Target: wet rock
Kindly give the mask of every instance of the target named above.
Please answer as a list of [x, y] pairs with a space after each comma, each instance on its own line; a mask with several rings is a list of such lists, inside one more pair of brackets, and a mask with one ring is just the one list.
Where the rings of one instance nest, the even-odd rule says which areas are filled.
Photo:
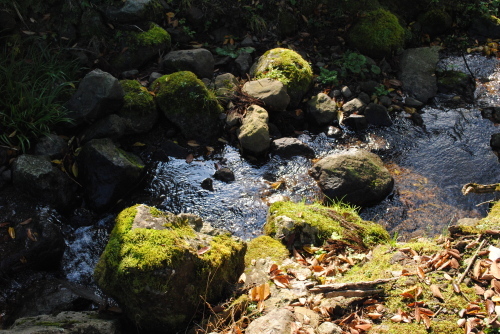
[[87, 122], [104, 117], [118, 110], [123, 105], [124, 92], [118, 80], [110, 74], [97, 69], [86, 75], [79, 84], [78, 89], [65, 106], [69, 109], [68, 117], [73, 121], [73, 126], [77, 126]]
[[218, 180], [225, 182], [230, 182], [235, 180], [235, 177], [233, 171], [226, 167], [218, 169], [214, 174], [213, 177]]
[[368, 125], [368, 123], [364, 115], [362, 115], [352, 114], [343, 120], [343, 124], [354, 130], [359, 131], [366, 129]]
[[253, 81], [249, 81], [243, 85], [242, 91], [248, 95], [264, 102], [265, 106], [272, 110], [281, 111], [285, 110], [290, 102], [290, 97], [287, 92], [286, 88], [280, 81], [266, 78]]
[[342, 136], [342, 130], [340, 128], [333, 126], [329, 126], [327, 132], [327, 136], [329, 137], [333, 137], [338, 138]]
[[323, 93], [319, 93], [318, 95], [310, 99], [307, 104], [308, 106], [308, 111], [311, 115], [318, 125], [326, 125], [332, 122], [337, 119], [337, 105], [328, 95]]
[[247, 35], [241, 42], [240, 45], [243, 47], [251, 47], [255, 45], [254, 41], [253, 41], [252, 37]]
[[400, 59], [400, 64], [401, 70], [400, 75], [400, 79], [406, 92], [411, 96], [424, 103], [436, 95], [437, 91], [437, 81], [435, 73], [436, 65], [439, 59], [439, 47], [424, 47], [420, 48], [409, 49], [404, 51]]
[[138, 181], [142, 173], [144, 166], [140, 159], [132, 154], [119, 149], [111, 140], [107, 139], [93, 139], [83, 146], [79, 157], [79, 164], [81, 167], [82, 178], [85, 185], [85, 193], [90, 207], [97, 210], [101, 210], [107, 208], [120, 198], [131, 191]]
[[366, 108], [364, 112], [365, 117], [368, 124], [383, 126], [389, 126], [393, 124], [391, 120], [387, 108], [380, 104], [370, 103]]
[[310, 64], [306, 61], [295, 51], [283, 48], [275, 48], [264, 53], [251, 68], [250, 75], [255, 78], [264, 78], [266, 77], [275, 78], [277, 74], [279, 79], [286, 86], [288, 95], [290, 96], [290, 107], [295, 108], [301, 102], [302, 98], [312, 85], [313, 75]]
[[211, 178], [207, 178], [202, 181], [201, 186], [203, 189], [211, 191], [214, 191], [213, 184], [213, 180]]
[[69, 178], [70, 177], [52, 164], [49, 157], [45, 156], [37, 156], [24, 154], [18, 157], [13, 165], [12, 172], [14, 186], [44, 203], [46, 203], [60, 209], [64, 209], [70, 206], [74, 199], [77, 186], [75, 182]]
[[247, 328], [245, 332], [247, 334], [259, 334], [266, 333], [287, 334], [292, 332], [292, 324], [294, 323], [295, 319], [292, 312], [286, 309], [278, 309], [272, 311], [265, 315], [252, 321]]
[[410, 97], [406, 97], [404, 101], [405, 105], [411, 108], [421, 108], [425, 105], [422, 102], [414, 98]]
[[347, 113], [350, 114], [357, 112], [362, 112], [364, 109], [366, 105], [364, 102], [357, 98], [356, 98], [347, 102], [342, 106], [342, 110]]
[[260, 156], [266, 153], [270, 146], [270, 139], [268, 121], [268, 112], [263, 108], [256, 105], [252, 105], [247, 108], [246, 116], [243, 118], [241, 127], [238, 131], [238, 138], [243, 151], [255, 155]]
[[89, 126], [84, 132], [81, 136], [81, 143], [84, 144], [93, 139], [97, 139], [108, 138], [115, 140], [121, 138], [125, 133], [126, 125], [124, 119], [115, 114], [113, 114], [101, 119]]
[[491, 147], [495, 150], [500, 150], [500, 133], [496, 133], [491, 135], [490, 144]]
[[173, 72], [180, 71], [190, 71], [197, 75], [200, 78], [207, 78], [211, 79], [213, 75], [215, 61], [211, 52], [205, 49], [200, 48], [200, 49], [173, 51], [168, 53], [163, 59], [162, 65], [165, 71]]
[[120, 81], [125, 93], [123, 107], [116, 113], [123, 121], [125, 134], [136, 134], [145, 133], [151, 130], [158, 120], [158, 113], [154, 99], [150, 92], [137, 81], [135, 80], [124, 80]]
[[27, 269], [42, 270], [55, 270], [59, 268], [61, 259], [65, 248], [65, 244], [62, 233], [50, 217], [48, 217], [39, 212], [31, 214], [29, 219], [10, 225], [14, 228], [14, 238], [10, 237], [0, 246], [3, 255], [0, 259], [0, 275], [18, 273]]
[[348, 152], [328, 156], [322, 159], [313, 166], [310, 171], [311, 176], [317, 181], [321, 189], [326, 196], [331, 199], [342, 199], [355, 205], [366, 206], [377, 203], [384, 199], [392, 190], [394, 184], [394, 180], [380, 158], [376, 155], [367, 151], [361, 150], [353, 150]]
[[48, 156], [52, 159], [62, 159], [68, 150], [68, 146], [65, 140], [58, 136], [54, 134], [50, 134], [45, 136], [38, 140], [35, 147], [34, 151], [35, 155], [44, 155]]
[[102, 317], [98, 312], [91, 311], [83, 312], [75, 312], [70, 311], [66, 312], [62, 312], [56, 315], [41, 315], [34, 317], [19, 318], [10, 329], [4, 332], [7, 334], [58, 334], [62, 333], [75, 334], [121, 334], [120, 325], [118, 319], [111, 319]]
[[342, 328], [339, 326], [331, 322], [323, 322], [322, 324], [318, 326], [317, 330], [318, 334], [342, 334], [343, 332]]
[[176, 125], [186, 139], [194, 139], [200, 142], [204, 142], [216, 140], [221, 132], [220, 115], [223, 109], [212, 92], [208, 90], [204, 83], [196, 77], [194, 73], [187, 71], [183, 71], [164, 76], [153, 82], [151, 89], [156, 91], [156, 101], [159, 108], [170, 122]]
[[203, 224], [199, 216], [183, 214], [176, 215], [143, 205], [136, 205], [122, 211], [116, 218], [116, 224], [108, 243], [96, 267], [94, 275], [99, 286], [106, 293], [115, 298], [122, 307], [127, 317], [145, 332], [162, 332], [167, 328], [172, 332], [184, 330], [196, 314], [198, 305], [205, 302], [216, 303], [228, 294], [230, 284], [235, 284], [244, 268], [244, 255], [247, 247], [244, 242], [225, 233], [213, 236], [194, 230], [192, 225], [203, 231]]
[[298, 139], [290, 137], [283, 138], [277, 139], [272, 142], [272, 152], [275, 154], [280, 156], [284, 158], [289, 158], [297, 155], [312, 158], [315, 156], [314, 150], [309, 146]]
[[438, 90], [443, 93], [448, 94], [453, 93], [458, 94], [462, 96], [467, 100], [472, 101], [474, 95], [475, 85], [474, 81], [471, 76], [462, 72], [458, 71], [448, 71], [438, 72]]
[[410, 115], [410, 119], [412, 120], [414, 124], [418, 126], [422, 126], [424, 123], [422, 116], [419, 113], [415, 112]]

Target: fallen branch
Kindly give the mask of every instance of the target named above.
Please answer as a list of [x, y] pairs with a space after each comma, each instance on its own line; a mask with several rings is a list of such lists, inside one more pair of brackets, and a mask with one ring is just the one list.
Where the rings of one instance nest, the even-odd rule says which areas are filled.
[[394, 278], [381, 279], [370, 281], [342, 283], [336, 283], [324, 285], [318, 285], [313, 288], [309, 289], [309, 291], [314, 292], [325, 292], [329, 291], [348, 290], [361, 290], [372, 287], [379, 284], [383, 284], [389, 282], [399, 279], [399, 277], [392, 277]]
[[460, 284], [464, 279], [470, 269], [473, 265], [477, 257], [479, 252], [482, 248], [484, 245], [486, 241], [486, 239], [483, 239], [483, 240], [472, 257], [468, 265], [465, 270], [460, 277], [457, 282], [457, 284]]
[[484, 185], [473, 183], [467, 183], [469, 184], [465, 184], [462, 188], [462, 195], [466, 195], [470, 193], [490, 193], [498, 191], [500, 191], [500, 183]]

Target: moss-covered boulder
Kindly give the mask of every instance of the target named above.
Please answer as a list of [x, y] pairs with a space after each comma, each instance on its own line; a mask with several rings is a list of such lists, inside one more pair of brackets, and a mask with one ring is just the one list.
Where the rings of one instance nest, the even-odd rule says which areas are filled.
[[154, 126], [158, 118], [158, 114], [153, 95], [147, 88], [142, 86], [137, 80], [122, 80], [120, 83], [125, 93], [123, 106], [117, 114], [125, 121], [125, 134], [135, 134], [147, 132]]
[[198, 79], [194, 73], [187, 71], [182, 71], [160, 77], [152, 83], [151, 88], [155, 93], [158, 107], [163, 112], [167, 119], [176, 125], [184, 136], [189, 139], [196, 139], [202, 141], [210, 141], [216, 138], [219, 134], [221, 129], [220, 124], [220, 115], [223, 110], [214, 93], [208, 89], [202, 81]]
[[276, 48], [265, 52], [252, 67], [250, 71], [252, 77], [258, 79], [269, 78], [281, 81], [286, 86], [288, 94], [291, 98], [290, 107], [295, 107], [301, 102], [302, 98], [311, 86], [313, 77], [312, 70], [310, 64], [306, 61], [295, 51], [283, 48]]
[[324, 158], [317, 162], [310, 170], [311, 175], [318, 183], [324, 194], [331, 200], [344, 200], [355, 205], [366, 206], [374, 204], [384, 199], [393, 190], [394, 180], [380, 158], [376, 155], [370, 152], [362, 150], [353, 150], [348, 152], [331, 155]]
[[143, 205], [136, 205], [122, 211], [116, 218], [116, 225], [111, 233], [109, 241], [95, 269], [94, 275], [97, 283], [103, 291], [116, 299], [129, 319], [145, 332], [152, 333], [174, 333], [185, 328], [205, 302], [214, 303], [226, 295], [230, 285], [236, 282], [244, 267], [245, 243], [227, 234], [214, 233], [210, 235], [199, 232], [205, 228], [200, 218], [194, 215], [186, 214], [176, 215]]
[[271, 143], [270, 138], [268, 122], [269, 117], [267, 111], [263, 108], [257, 105], [252, 105], [247, 108], [245, 117], [243, 118], [241, 127], [238, 131], [238, 138], [243, 152], [256, 156], [261, 156], [267, 153]]
[[389, 239], [389, 235], [383, 227], [373, 222], [362, 220], [353, 208], [339, 202], [329, 207], [317, 203], [309, 205], [304, 203], [282, 202], [275, 202], [269, 209], [269, 213], [267, 221], [264, 227], [265, 234], [275, 238], [281, 239], [286, 244], [293, 235], [297, 244], [302, 245], [307, 244], [322, 245], [326, 239], [341, 240], [348, 244], [352, 245], [358, 248], [368, 248], [380, 243], [386, 243]]
[[405, 37], [405, 31], [398, 21], [397, 17], [389, 11], [382, 9], [378, 9], [369, 12], [365, 15], [360, 17], [359, 21], [349, 30], [349, 42], [352, 47], [357, 49], [362, 53], [368, 56], [376, 58], [380, 58], [389, 56], [396, 51], [404, 47]]
[[463, 219], [459, 220], [457, 225], [453, 225], [449, 227], [449, 231], [452, 236], [461, 235], [481, 234], [485, 231], [490, 230], [498, 230], [500, 226], [500, 201], [497, 201], [493, 206], [487, 216], [479, 220], [469, 219]]
[[247, 251], [245, 255], [245, 265], [247, 266], [251, 265], [252, 261], [255, 260], [269, 258], [276, 263], [280, 263], [284, 260], [290, 256], [288, 249], [278, 240], [266, 235], [262, 235], [249, 241], [247, 245]]
[[135, 31], [124, 31], [116, 30], [115, 39], [119, 48], [117, 55], [110, 60], [111, 65], [118, 71], [128, 70], [140, 67], [162, 52], [169, 51], [171, 46], [171, 38], [168, 32], [158, 25], [150, 22], [146, 29]]

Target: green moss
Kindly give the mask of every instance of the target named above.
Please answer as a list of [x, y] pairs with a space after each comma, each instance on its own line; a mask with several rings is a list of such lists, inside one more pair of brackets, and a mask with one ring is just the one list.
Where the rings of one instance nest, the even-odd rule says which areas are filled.
[[278, 80], [284, 84], [287, 87], [288, 93], [292, 99], [299, 93], [299, 100], [304, 93], [308, 90], [312, 83], [313, 73], [310, 64], [306, 61], [295, 51], [283, 48], [276, 48], [265, 52], [261, 58], [267, 60], [259, 63], [252, 74], [256, 79], [267, 78]]
[[171, 47], [171, 38], [168, 32], [156, 24], [154, 23], [150, 23], [150, 29], [144, 32], [132, 33], [128, 35], [128, 39], [130, 46], [134, 48], [145, 47], [155, 47], [159, 45], [165, 44], [168, 49]]
[[155, 105], [154, 99], [152, 94], [136, 80], [121, 80], [120, 83], [125, 93], [124, 98], [124, 104], [120, 112], [127, 115], [145, 115], [155, 111], [156, 106]]
[[120, 156], [124, 158], [133, 165], [137, 167], [142, 169], [145, 167], [143, 163], [138, 160], [138, 158], [131, 154], [126, 152], [125, 151], [121, 149], [117, 149], [118, 152]]
[[396, 323], [389, 320], [383, 321], [381, 325], [375, 326], [373, 329], [374, 331], [379, 333], [394, 334], [423, 334], [434, 333], [459, 334], [463, 334], [463, 329], [457, 326], [456, 321], [448, 319], [432, 319], [431, 326], [432, 324], [432, 330], [428, 331], [423, 323]]
[[275, 262], [280, 263], [290, 255], [286, 247], [279, 241], [272, 238], [268, 236], [263, 235], [253, 239], [249, 241], [247, 246], [247, 251], [245, 255], [245, 266], [249, 266], [254, 259], [266, 258], [268, 257]]
[[369, 247], [389, 241], [389, 236], [386, 230], [381, 226], [373, 222], [362, 220], [356, 212], [354, 207], [348, 206], [340, 202], [333, 203], [333, 205], [329, 207], [317, 203], [309, 205], [304, 203], [282, 202], [276, 202], [270, 206], [268, 220], [264, 227], [265, 234], [272, 237], [276, 236], [276, 221], [277, 217], [284, 216], [291, 218], [293, 222], [292, 230], [297, 231], [303, 231], [311, 228], [317, 231], [317, 236], [315, 243], [320, 244], [328, 238], [336, 239], [340, 238], [346, 242], [355, 245]]
[[467, 82], [468, 78], [469, 78], [467, 74], [463, 73], [464, 72], [456, 71], [449, 70], [447, 71], [439, 72], [438, 83], [450, 87], [458, 86], [462, 85]]
[[395, 15], [388, 11], [383, 9], [378, 9], [368, 13], [357, 22], [349, 32], [350, 43], [362, 53], [372, 57], [380, 58], [389, 56], [394, 52], [404, 47], [405, 34], [405, 30], [399, 23]]

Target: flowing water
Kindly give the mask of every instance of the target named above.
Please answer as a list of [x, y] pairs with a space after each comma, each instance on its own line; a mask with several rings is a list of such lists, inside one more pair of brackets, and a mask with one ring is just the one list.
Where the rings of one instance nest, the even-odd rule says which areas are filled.
[[[480, 217], [486, 215], [487, 205], [475, 206], [479, 203], [492, 199], [493, 195], [475, 195], [463, 196], [460, 190], [465, 183], [472, 182], [487, 184], [498, 182], [500, 166], [489, 145], [490, 135], [498, 131], [492, 122], [482, 118], [479, 107], [499, 105], [497, 95], [500, 72], [497, 61], [480, 56], [467, 56], [467, 63], [477, 78], [488, 78], [488, 82], [479, 82], [475, 105], [450, 108], [446, 102], [449, 97], [438, 97], [432, 105], [423, 109], [424, 127], [415, 126], [404, 114], [395, 115], [391, 128], [370, 128], [364, 133], [350, 133], [346, 128], [342, 139], [329, 138], [326, 134], [304, 134], [298, 137], [313, 148], [318, 158], [334, 153], [354, 148], [364, 148], [380, 155], [395, 178], [395, 190], [387, 199], [378, 205], [361, 211], [362, 218], [379, 222], [391, 231], [407, 237], [424, 233], [432, 236], [463, 217]], [[268, 205], [272, 201], [287, 198], [296, 201], [304, 200], [310, 202], [319, 198], [320, 192], [315, 182], [307, 173], [312, 164], [309, 159], [298, 157], [284, 160], [278, 157], [271, 157], [267, 162], [257, 165], [250, 162], [241, 156], [237, 148], [227, 146], [211, 159], [200, 158], [188, 163], [183, 159], [172, 158], [167, 162], [158, 162], [150, 172], [150, 181], [145, 190], [149, 198], [146, 204], [154, 203], [158, 208], [176, 213], [187, 212], [198, 214], [206, 221], [217, 227], [224, 228], [245, 239], [260, 234], [267, 215]], [[112, 217], [107, 217], [94, 227], [83, 227], [75, 231], [75, 237], [68, 241], [69, 246], [63, 262], [69, 280], [82, 283], [90, 281], [93, 268], [105, 244]], [[218, 163], [234, 171], [236, 180], [229, 183], [213, 180], [213, 191], [205, 190], [201, 186], [202, 181], [213, 176]], [[442, 60], [440, 66], [445, 68], [467, 70], [461, 57], [454, 57]]]

